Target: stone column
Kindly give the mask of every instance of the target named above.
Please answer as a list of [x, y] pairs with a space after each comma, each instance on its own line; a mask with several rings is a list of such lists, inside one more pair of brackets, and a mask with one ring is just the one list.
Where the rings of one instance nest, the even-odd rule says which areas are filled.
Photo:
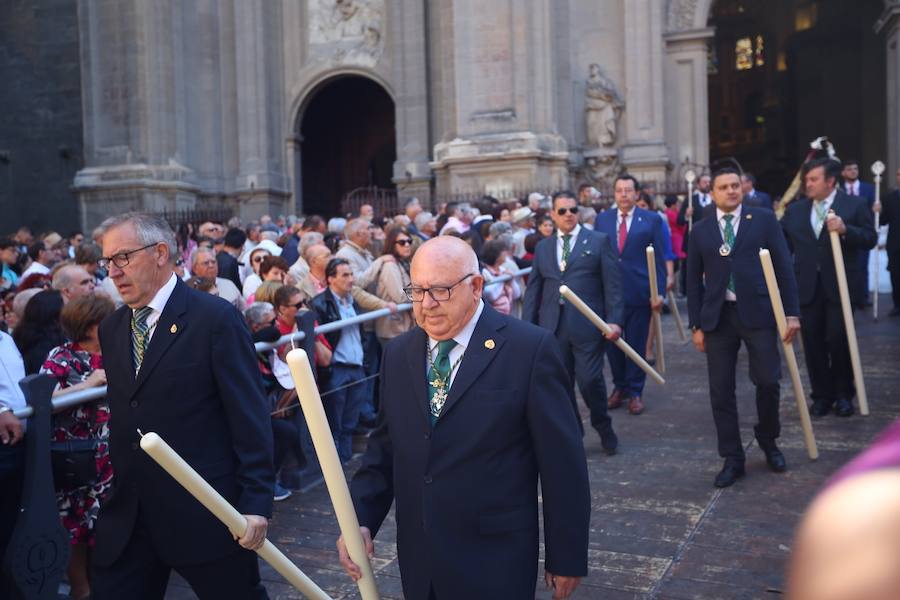
[[664, 88], [662, 39], [663, 23], [663, 4], [657, 0], [628, 0], [624, 3], [624, 51], [625, 79], [624, 144], [621, 149], [621, 164], [641, 179], [664, 180], [669, 162], [669, 157], [665, 139], [663, 100]]
[[436, 174], [438, 193], [488, 193], [505, 197], [531, 189], [559, 188], [568, 183], [566, 142], [557, 132], [552, 68], [553, 38], [550, 0], [448, 0], [439, 4], [440, 18], [432, 25], [441, 37], [440, 78], [432, 88], [440, 109], [440, 140], [435, 146], [432, 166]]
[[431, 190], [431, 169], [429, 164], [428, 90], [426, 23], [425, 0], [402, 0], [393, 5], [391, 33], [397, 38], [394, 44], [393, 64], [396, 93], [396, 131], [397, 159], [393, 166], [393, 179], [400, 198], [418, 197], [426, 207], [430, 204]]
[[707, 44], [714, 34], [713, 28], [668, 33], [665, 37], [666, 48], [665, 57], [666, 121], [668, 125], [666, 139], [672, 160], [676, 165], [684, 162], [704, 164], [709, 163], [709, 126], [708, 103]]
[[891, 176], [900, 165], [900, 0], [885, 0], [885, 9], [875, 27], [876, 32], [885, 34], [885, 38], [887, 55], [886, 59], [887, 71], [886, 75], [887, 101], [887, 136], [888, 160], [886, 179], [890, 188]]

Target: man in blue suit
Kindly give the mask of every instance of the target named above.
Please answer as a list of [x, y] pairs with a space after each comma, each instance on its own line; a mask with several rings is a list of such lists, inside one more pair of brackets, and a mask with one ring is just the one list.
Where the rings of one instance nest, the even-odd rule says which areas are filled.
[[[625, 303], [623, 337], [628, 344], [643, 357], [647, 343], [651, 311], [661, 311], [666, 288], [666, 273], [665, 260], [667, 252], [662, 221], [656, 215], [635, 206], [638, 192], [638, 182], [633, 176], [624, 174], [617, 177], [614, 184], [616, 208], [600, 214], [595, 223], [595, 230], [606, 234], [610, 240], [614, 240], [618, 255], [617, 262], [621, 277]], [[615, 386], [608, 398], [607, 408], [618, 409], [627, 400], [629, 414], [640, 415], [644, 409], [642, 394], [647, 374], [616, 347], [610, 347], [609, 359]], [[646, 247], [653, 245], [655, 253], [655, 266], [659, 298], [655, 303], [651, 303]]]
[[728, 487], [744, 474], [745, 454], [740, 434], [735, 393], [736, 358], [742, 342], [747, 347], [751, 382], [755, 383], [758, 423], [754, 429], [755, 436], [770, 469], [778, 473], [786, 469], [786, 461], [774, 441], [780, 435], [779, 400], [780, 358], [776, 325], [759, 256], [760, 249], [767, 248], [771, 254], [788, 324], [785, 340], [791, 340], [800, 329], [798, 293], [789, 250], [774, 212], [766, 209], [743, 206], [740, 175], [734, 168], [724, 168], [713, 176], [712, 193], [716, 208], [715, 218], [708, 218], [695, 225], [688, 257], [688, 305], [694, 345], [700, 352], [706, 352], [712, 409], [718, 440], [718, 449], [725, 462], [714, 483], [716, 487]]
[[611, 341], [619, 337], [624, 316], [622, 284], [615, 251], [608, 235], [579, 226], [578, 207], [573, 192], [563, 191], [553, 197], [551, 215], [558, 233], [537, 243], [524, 301], [523, 320], [536, 324], [554, 333], [559, 344], [569, 377], [577, 383], [583, 399], [591, 411], [591, 426], [600, 434], [603, 450], [610, 455], [615, 454], [619, 442], [607, 413], [606, 390], [603, 372], [603, 359], [606, 345], [604, 337], [590, 321], [560, 296], [559, 289], [564, 283], [602, 318], [609, 323], [614, 332]]
[[752, 174], [748, 172], [744, 172], [741, 176], [743, 198], [742, 202], [743, 206], [752, 207], [766, 208], [770, 210], [774, 210], [773, 202], [771, 196], [764, 192], [755, 189], [756, 182], [756, 177]]
[[[107, 268], [125, 304], [101, 323], [99, 332], [108, 383], [107, 397], [111, 412], [109, 446], [116, 477], [111, 494], [102, 503], [97, 523], [92, 598], [103, 600], [128, 598], [163, 599], [172, 567], [180, 573], [200, 598], [266, 598], [253, 550], [262, 546], [272, 509], [274, 480], [272, 430], [249, 330], [234, 307], [222, 299], [189, 288], [172, 272], [177, 254], [174, 233], [164, 220], [154, 215], [128, 213], [104, 221], [101, 266]], [[157, 433], [247, 518], [248, 528], [239, 540], [139, 447], [139, 430]]]
[[[426, 241], [416, 253], [411, 266], [411, 286], [407, 289], [418, 327], [392, 340], [385, 349], [381, 380], [383, 405], [361, 467], [352, 480], [351, 493], [369, 553], [375, 550], [371, 541], [396, 500], [397, 548], [404, 596], [410, 600], [492, 600], [500, 598], [534, 598], [537, 575], [539, 529], [537, 487], [540, 480], [544, 524], [545, 580], [555, 591], [554, 598], [568, 598], [587, 571], [587, 551], [590, 514], [590, 493], [581, 431], [570, 382], [552, 334], [530, 324], [497, 313], [482, 301], [483, 280], [475, 252], [464, 242], [448, 235]], [[337, 542], [342, 564], [351, 576], [358, 579], [361, 571], [349, 558], [342, 539]]]

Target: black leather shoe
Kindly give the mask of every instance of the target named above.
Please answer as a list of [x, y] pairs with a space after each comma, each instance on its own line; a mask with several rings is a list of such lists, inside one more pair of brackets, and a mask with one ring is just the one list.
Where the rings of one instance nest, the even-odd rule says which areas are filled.
[[714, 485], [718, 488], [724, 488], [733, 485], [737, 480], [745, 475], [745, 469], [743, 465], [726, 461], [722, 469], [715, 478]]
[[599, 432], [601, 439], [601, 443], [603, 451], [606, 455], [611, 456], [617, 454], [618, 442], [618, 438], [614, 431], [610, 428], [605, 432]]
[[764, 452], [767, 464], [770, 470], [774, 472], [784, 472], [787, 467], [785, 458], [782, 452], [777, 447], [773, 441], [763, 442], [758, 440], [761, 449]]
[[817, 417], [825, 416], [830, 412], [831, 408], [831, 403], [826, 401], [819, 400], [815, 400], [812, 405], [809, 412], [812, 416]]
[[837, 400], [835, 404], [835, 415], [842, 417], [848, 417], [853, 415], [854, 411], [852, 403], [848, 400], [843, 398]]

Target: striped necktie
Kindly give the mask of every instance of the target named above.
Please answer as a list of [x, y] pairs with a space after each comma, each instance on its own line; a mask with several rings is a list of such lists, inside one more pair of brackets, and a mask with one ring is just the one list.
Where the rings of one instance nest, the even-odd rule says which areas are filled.
[[153, 310], [150, 306], [146, 306], [134, 311], [131, 322], [132, 340], [132, 350], [133, 360], [136, 376], [139, 372], [147, 344], [149, 329], [149, 325], [147, 321]]

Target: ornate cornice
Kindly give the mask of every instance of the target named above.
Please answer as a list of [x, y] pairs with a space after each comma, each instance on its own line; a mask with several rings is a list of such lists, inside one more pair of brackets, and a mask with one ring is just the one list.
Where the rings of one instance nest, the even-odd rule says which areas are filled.
[[667, 22], [669, 31], [680, 31], [695, 29], [695, 18], [698, 2], [698, 0], [670, 0], [669, 5]]
[[881, 33], [886, 26], [894, 20], [900, 17], [900, 0], [884, 0], [885, 8], [874, 25], [873, 28], [876, 33]]

